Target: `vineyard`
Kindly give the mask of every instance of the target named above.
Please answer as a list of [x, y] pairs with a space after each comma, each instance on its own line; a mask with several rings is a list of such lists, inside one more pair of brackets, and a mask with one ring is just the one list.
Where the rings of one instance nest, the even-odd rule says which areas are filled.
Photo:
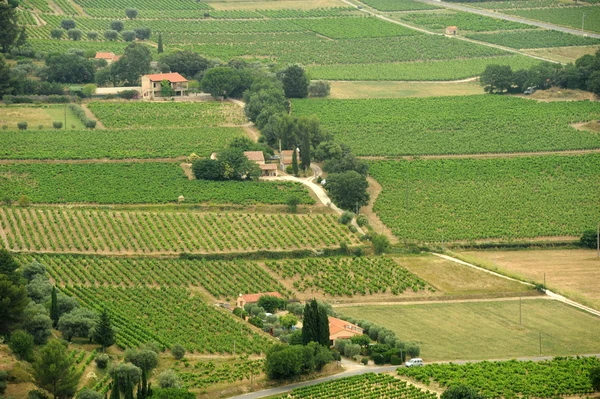
[[388, 374], [380, 374], [368, 373], [366, 374], [344, 378], [311, 386], [295, 389], [290, 393], [278, 397], [278, 399], [327, 399], [331, 398], [358, 399], [436, 399], [437, 395], [432, 392], [428, 392]]
[[401, 20], [433, 30], [444, 30], [448, 26], [458, 26], [461, 30], [478, 32], [483, 31], [493, 31], [531, 28], [531, 26], [515, 22], [464, 12], [441, 12], [439, 13], [417, 13], [401, 14], [398, 16]]
[[437, 7], [427, 4], [412, 0], [364, 0], [363, 3], [368, 5], [380, 11], [407, 11], [428, 10], [437, 9]]
[[262, 373], [264, 363], [264, 359], [259, 359], [253, 360], [245, 358], [241, 358], [234, 361], [225, 363], [218, 363], [211, 361], [206, 362], [198, 361], [193, 367], [194, 371], [180, 370], [175, 369], [187, 388], [206, 388], [214, 384], [225, 383], [232, 383], [239, 381], [250, 380], [252, 376]]
[[600, 367], [600, 359], [594, 357], [572, 358], [562, 358], [558, 357], [548, 361], [534, 362], [530, 361], [526, 362], [519, 361], [468, 363], [463, 365], [453, 364], [431, 364], [424, 367], [404, 368], [398, 368], [398, 374], [413, 378], [417, 381], [429, 385], [431, 380], [443, 386], [447, 387], [457, 384], [464, 384], [474, 388], [487, 398], [503, 398], [512, 399], [524, 397], [545, 398], [553, 398], [561, 396], [588, 395], [594, 392], [590, 382], [589, 372], [592, 367]]
[[559, 0], [514, 0], [510, 1], [502, 1], [468, 2], [468, 6], [487, 9], [495, 9], [499, 10], [510, 9], [522, 9], [550, 7], [562, 6], [564, 3]]
[[264, 351], [269, 341], [266, 337], [253, 331], [239, 319], [234, 318], [229, 312], [217, 308], [190, 294], [188, 290], [174, 287], [149, 288], [145, 287], [129, 288], [67, 286], [61, 289], [69, 295], [76, 297], [87, 307], [95, 310], [99, 313], [105, 308], [111, 313], [113, 323], [118, 330], [117, 345], [123, 348], [133, 348], [147, 342], [156, 342], [165, 347], [170, 347], [177, 342], [190, 351], [203, 353], [234, 354], [234, 346], [237, 353], [258, 354]]
[[167, 129], [158, 128], [134, 129], [123, 131], [104, 130], [100, 132], [91, 130], [67, 131], [63, 130], [25, 131], [7, 131], [0, 135], [0, 158], [5, 159], [92, 159], [107, 158], [114, 159], [180, 157], [195, 153], [200, 156], [207, 157], [214, 151], [225, 147], [230, 140], [236, 137], [245, 136], [245, 132], [239, 128], [228, 128], [196, 127], [180, 129], [175, 128]]
[[291, 182], [223, 181], [190, 180], [186, 177], [180, 165], [175, 163], [110, 163], [66, 164], [55, 163], [51, 164], [0, 164], [0, 198], [17, 201], [21, 195], [25, 195], [34, 203], [81, 203], [114, 204], [176, 203], [179, 196], [183, 195], [186, 203], [198, 203], [202, 202], [240, 204], [285, 204], [290, 195], [297, 195], [302, 203], [313, 204], [314, 202], [303, 185]]
[[282, 262], [266, 262], [266, 266], [279, 275], [282, 279], [294, 281], [293, 287], [300, 292], [322, 292], [327, 295], [334, 296], [340, 296], [369, 295], [388, 292], [394, 295], [403, 294], [407, 289], [416, 292], [424, 290], [435, 291], [426, 282], [399, 265], [394, 260], [387, 258], [338, 258], [293, 260]]
[[[0, 217], [8, 248], [15, 251], [71, 252], [80, 253], [127, 254], [159, 254], [249, 252], [264, 250], [276, 251], [298, 249], [328, 248], [337, 247], [342, 240], [358, 244], [358, 238], [343, 225], [337, 222], [336, 216], [331, 214], [309, 215], [266, 214], [171, 212], [156, 213], [83, 210], [68, 210], [57, 208], [0, 208]], [[304, 234], [295, 234], [300, 230]]]
[[[293, 100], [294, 115], [317, 115], [326, 131], [335, 135], [336, 139], [349, 145], [358, 155], [381, 155], [394, 156], [403, 155], [526, 152], [594, 148], [600, 148], [600, 136], [592, 132], [580, 131], [570, 127], [571, 123], [595, 120], [600, 116], [600, 110], [596, 103], [587, 101], [546, 103], [505, 96], [476, 95], [476, 96], [390, 99], [340, 100]], [[376, 135], [377, 141], [371, 138]]]
[[597, 194], [600, 189], [600, 156], [595, 154], [576, 156], [545, 156], [487, 159], [457, 159], [373, 162], [370, 169], [371, 175], [383, 186], [383, 190], [376, 202], [374, 209], [382, 220], [398, 237], [426, 241], [529, 238], [548, 236], [580, 236], [583, 230], [594, 228], [593, 220], [600, 219], [600, 210], [597, 205]]
[[522, 30], [520, 31], [498, 32], [492, 33], [468, 34], [467, 37], [472, 39], [504, 46], [519, 49], [556, 47], [569, 46], [581, 46], [596, 45], [600, 44], [600, 39], [574, 35], [558, 31], [548, 30]]
[[133, 128], [180, 127], [194, 127], [199, 126], [204, 127], [230, 125], [244, 125], [246, 121], [242, 108], [232, 102], [173, 102], [169, 103], [137, 102], [93, 102], [89, 104], [89, 108], [102, 123], [108, 128]]
[[527, 10], [504, 10], [505, 13], [516, 15], [534, 20], [537, 20], [580, 29], [581, 27], [584, 12], [585, 14], [585, 29], [589, 31], [600, 32], [600, 7], [596, 6], [590, 6], [586, 7], [566, 7], [546, 8]]
[[402, 36], [421, 35], [417, 31], [398, 25], [389, 23], [374, 17], [368, 18], [346, 18], [324, 19], [302, 19], [290, 20], [290, 22], [322, 35], [332, 38], [339, 39], [346, 39], [376, 37], [387, 37]]

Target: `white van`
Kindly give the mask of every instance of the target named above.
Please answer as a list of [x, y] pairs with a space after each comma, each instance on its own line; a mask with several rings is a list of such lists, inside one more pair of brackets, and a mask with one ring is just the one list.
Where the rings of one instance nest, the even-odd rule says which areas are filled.
[[424, 361], [420, 358], [413, 358], [404, 363], [406, 367], [419, 367], [424, 365], [423, 362]]

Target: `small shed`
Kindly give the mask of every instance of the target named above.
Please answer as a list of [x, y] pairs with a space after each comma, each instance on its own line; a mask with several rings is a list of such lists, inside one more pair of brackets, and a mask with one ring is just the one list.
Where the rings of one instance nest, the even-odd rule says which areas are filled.
[[445, 31], [446, 36], [447, 35], [451, 35], [456, 36], [458, 32], [458, 30], [457, 26], [448, 26]]

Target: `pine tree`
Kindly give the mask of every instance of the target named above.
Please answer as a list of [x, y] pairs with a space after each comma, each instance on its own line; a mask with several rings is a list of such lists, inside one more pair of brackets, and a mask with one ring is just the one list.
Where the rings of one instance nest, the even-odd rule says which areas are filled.
[[160, 33], [159, 32], [158, 43], [158, 48], [157, 50], [160, 55], [161, 52], [162, 54], [164, 50], [163, 47], [162, 34]]
[[297, 153], [296, 149], [293, 150], [292, 161], [292, 165], [293, 173], [296, 177], [298, 175], [298, 171], [299, 169], [298, 164]]
[[110, 399], [120, 399], [119, 385], [118, 374], [115, 373], [113, 380], [111, 392]]
[[59, 320], [59, 312], [57, 300], [57, 294], [56, 287], [52, 287], [51, 297], [50, 318], [52, 319], [53, 327], [56, 328]]
[[109, 347], [114, 344], [116, 340], [115, 333], [112, 327], [110, 317], [106, 309], [104, 309], [101, 315], [93, 335], [94, 340], [101, 345], [104, 353], [106, 347]]

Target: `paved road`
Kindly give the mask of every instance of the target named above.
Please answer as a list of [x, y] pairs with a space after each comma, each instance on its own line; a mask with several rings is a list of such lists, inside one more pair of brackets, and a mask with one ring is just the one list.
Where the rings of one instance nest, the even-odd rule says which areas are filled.
[[518, 22], [543, 28], [553, 30], [560, 31], [580, 36], [586, 35], [593, 38], [600, 38], [600, 34], [588, 32], [544, 22], [535, 21], [524, 18], [495, 12], [487, 10], [479, 9], [459, 4], [450, 3], [432, 0], [418, 0], [418, 1], [436, 6], [440, 6], [456, 10], [497, 18], [515, 22]]

